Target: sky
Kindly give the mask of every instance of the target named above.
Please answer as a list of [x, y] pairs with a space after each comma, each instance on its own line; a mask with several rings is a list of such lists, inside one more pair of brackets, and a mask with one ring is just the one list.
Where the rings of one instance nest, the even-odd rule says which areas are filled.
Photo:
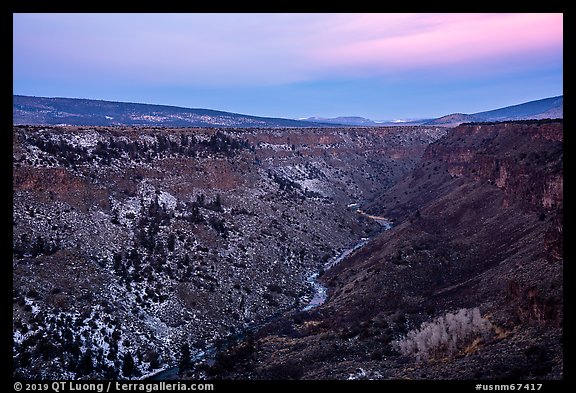
[[13, 17], [13, 93], [32, 96], [85, 98], [213, 109], [260, 116], [291, 118], [357, 116], [378, 120], [433, 118], [456, 112], [473, 113], [563, 94], [563, 15], [556, 13], [405, 14], [395, 13], [324, 13], [268, 14], [262, 13], [200, 14], [131, 14], [15, 13]]

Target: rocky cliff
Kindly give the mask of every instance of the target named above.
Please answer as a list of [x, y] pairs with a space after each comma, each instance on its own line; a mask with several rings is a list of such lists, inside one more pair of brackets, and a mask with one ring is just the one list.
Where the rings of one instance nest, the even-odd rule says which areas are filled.
[[262, 330], [252, 339], [222, 353], [216, 364], [196, 367], [189, 372], [191, 377], [314, 379], [506, 379], [519, 380], [563, 378], [563, 257], [562, 234], [563, 212], [563, 124], [561, 120], [461, 125], [429, 146], [413, 171], [379, 196], [367, 209], [371, 213], [386, 216], [394, 221], [394, 228], [379, 235], [323, 275], [322, 280], [329, 289], [328, 301], [316, 309], [286, 314]]

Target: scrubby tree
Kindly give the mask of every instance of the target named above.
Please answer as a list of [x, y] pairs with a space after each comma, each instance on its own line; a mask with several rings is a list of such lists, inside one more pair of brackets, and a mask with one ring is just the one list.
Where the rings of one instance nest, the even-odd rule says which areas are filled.
[[77, 373], [81, 375], [85, 375], [89, 374], [93, 371], [94, 367], [94, 366], [92, 358], [92, 352], [90, 348], [88, 348], [83, 354], [78, 365], [77, 369]]
[[167, 247], [170, 252], [173, 252], [175, 248], [175, 242], [176, 238], [174, 234], [175, 233], [170, 233], [167, 240]]
[[448, 313], [430, 322], [425, 322], [417, 329], [410, 331], [404, 339], [393, 342], [397, 349], [404, 355], [414, 355], [418, 361], [422, 361], [447, 355], [453, 355], [462, 350], [476, 339], [484, 336], [491, 332], [493, 328], [489, 320], [482, 317], [478, 308], [472, 309], [460, 309], [456, 314]]
[[130, 352], [126, 352], [123, 357], [122, 366], [122, 372], [125, 377], [130, 377], [134, 375], [136, 369], [134, 359], [131, 353]]
[[44, 238], [42, 236], [38, 236], [33, 246], [32, 250], [32, 254], [33, 256], [37, 256], [43, 254], [46, 246]]
[[190, 361], [191, 355], [189, 345], [187, 342], [184, 342], [181, 347], [180, 356], [179, 366], [180, 370], [185, 370], [189, 369], [191, 364], [191, 359]]

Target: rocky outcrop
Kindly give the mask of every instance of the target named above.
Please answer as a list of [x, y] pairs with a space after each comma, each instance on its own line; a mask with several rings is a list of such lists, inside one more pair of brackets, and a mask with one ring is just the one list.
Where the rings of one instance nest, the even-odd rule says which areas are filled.
[[[466, 176], [473, 179], [493, 184], [504, 191], [504, 204], [508, 205], [513, 201], [522, 201], [533, 207], [553, 208], [561, 204], [563, 188], [563, 174], [558, 170], [562, 162], [562, 141], [563, 127], [561, 122], [549, 123], [532, 123], [473, 125], [466, 125], [458, 127], [451, 136], [440, 144], [431, 145], [422, 160], [439, 160], [447, 164], [447, 169], [452, 177]], [[459, 146], [459, 142], [465, 138], [468, 143], [466, 147]]]
[[[453, 129], [447, 137], [436, 143], [431, 144], [423, 155], [421, 164], [410, 177], [402, 180], [393, 190], [387, 191], [368, 208], [381, 214], [385, 209], [389, 215], [405, 217], [424, 205], [426, 197], [431, 200], [441, 195], [447, 184], [456, 184], [468, 181], [474, 181], [486, 185], [492, 185], [503, 191], [502, 206], [507, 207], [516, 202], [521, 203], [525, 209], [536, 211], [556, 208], [562, 204], [563, 188], [562, 159], [563, 155], [563, 123], [547, 121], [522, 122], [462, 125]], [[425, 189], [428, 195], [418, 192]]]

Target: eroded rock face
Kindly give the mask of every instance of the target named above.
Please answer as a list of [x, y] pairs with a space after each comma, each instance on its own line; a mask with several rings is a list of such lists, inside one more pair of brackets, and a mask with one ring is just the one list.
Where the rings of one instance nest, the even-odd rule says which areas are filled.
[[310, 291], [305, 278], [342, 249], [376, 232], [379, 225], [345, 207], [352, 202], [364, 203], [403, 176], [415, 166], [428, 144], [446, 133], [443, 129], [432, 127], [398, 127], [375, 129], [250, 129], [246, 130], [117, 128], [33, 127], [15, 127], [13, 133], [13, 201], [14, 375], [31, 378], [136, 378], [179, 362], [184, 344], [193, 354], [285, 310], [301, 307]]
[[[260, 331], [248, 350], [240, 345], [223, 353], [220, 365], [192, 370], [190, 377], [214, 376], [229, 378], [342, 379], [561, 379], [563, 375], [563, 246], [562, 242], [563, 206], [562, 180], [563, 170], [562, 122], [543, 121], [494, 124], [461, 125], [429, 146], [415, 169], [365, 208], [368, 212], [395, 219], [394, 227], [378, 236], [322, 276], [322, 280], [329, 289], [329, 301], [312, 311], [288, 313]], [[460, 311], [479, 309], [479, 318], [490, 321], [491, 329], [488, 335], [469, 338], [457, 354], [442, 353], [439, 336], [434, 336], [436, 342], [420, 342], [421, 348], [435, 348], [442, 360], [422, 361], [416, 354], [401, 354], [394, 343], [424, 325], [441, 333], [445, 327], [434, 327], [435, 320], [451, 320]], [[223, 367], [233, 363], [239, 366]]]
[[534, 122], [529, 122], [462, 125], [453, 129], [446, 137], [436, 143], [431, 144], [422, 157], [422, 161], [413, 174], [395, 186], [395, 191], [386, 191], [369, 207], [376, 212], [386, 210], [389, 215], [395, 216], [413, 212], [429, 199], [440, 196], [447, 184], [453, 184], [470, 181], [476, 181], [483, 185], [491, 184], [503, 191], [502, 207], [506, 207], [517, 202], [523, 203], [523, 208], [533, 210], [554, 209], [562, 204], [563, 192], [563, 175], [562, 168], [563, 146], [562, 140], [563, 130], [562, 122]]

